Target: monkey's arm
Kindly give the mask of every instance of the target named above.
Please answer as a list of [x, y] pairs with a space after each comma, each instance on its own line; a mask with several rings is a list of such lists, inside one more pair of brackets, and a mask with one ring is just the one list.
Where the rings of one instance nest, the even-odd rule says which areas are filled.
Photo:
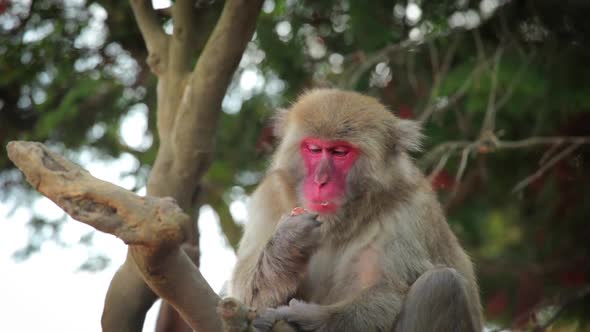
[[[272, 326], [275, 321], [285, 320], [293, 324], [303, 331], [392, 331], [396, 319], [400, 314], [407, 293], [414, 280], [423, 273], [433, 267], [425, 252], [404, 240], [397, 239], [383, 245], [379, 255], [381, 259], [376, 263], [377, 273], [381, 278], [370, 285], [363, 286], [362, 275], [363, 271], [371, 270], [371, 266], [364, 266], [356, 273], [352, 272], [351, 287], [356, 288], [360, 286], [361, 290], [338, 302], [326, 305], [321, 305], [294, 300], [290, 301], [289, 305], [266, 312], [253, 324], [263, 331], [268, 331], [267, 326]], [[409, 264], [404, 264], [403, 258], [411, 257], [410, 253], [416, 258]]]
[[304, 266], [307, 262], [310, 248], [317, 237], [316, 223], [309, 214], [283, 218], [278, 226], [281, 215], [289, 212], [297, 204], [293, 190], [293, 185], [287, 182], [288, 178], [279, 171], [275, 171], [266, 178], [253, 195], [250, 208], [250, 215], [238, 253], [238, 259], [231, 284], [230, 295], [237, 298], [247, 305], [258, 308], [273, 307], [286, 303], [295, 292], [298, 285], [303, 277]]
[[235, 293], [241, 293], [243, 302], [256, 308], [276, 307], [287, 302], [295, 293], [301, 281], [304, 277], [309, 257], [319, 241], [319, 223], [313, 214], [304, 214], [302, 215], [285, 217], [271, 238], [258, 256], [256, 261], [252, 260], [236, 268], [237, 275], [241, 275], [241, 285], [234, 285], [242, 288]]
[[402, 285], [396, 285], [381, 283], [363, 291], [353, 299], [329, 305], [321, 305], [295, 300], [290, 300], [289, 305], [267, 310], [254, 322], [254, 326], [263, 331], [269, 331], [275, 322], [285, 320], [295, 326], [302, 331], [317, 331], [328, 332], [351, 331], [392, 331], [395, 319], [400, 313], [407, 288]]

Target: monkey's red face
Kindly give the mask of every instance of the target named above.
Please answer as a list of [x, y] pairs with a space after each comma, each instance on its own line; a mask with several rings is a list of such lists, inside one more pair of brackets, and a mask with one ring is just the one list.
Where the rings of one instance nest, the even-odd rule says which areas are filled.
[[345, 141], [329, 141], [316, 138], [304, 138], [301, 143], [300, 152], [305, 164], [306, 169], [306, 173], [303, 190], [307, 208], [318, 213], [334, 213], [341, 207], [344, 202], [346, 191], [346, 180], [348, 172], [358, 158], [359, 152], [358, 148]]

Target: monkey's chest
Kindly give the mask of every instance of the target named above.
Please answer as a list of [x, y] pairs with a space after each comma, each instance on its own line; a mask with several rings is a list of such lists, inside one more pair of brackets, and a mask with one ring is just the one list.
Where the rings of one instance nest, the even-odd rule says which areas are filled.
[[379, 265], [377, 252], [374, 248], [368, 247], [361, 250], [348, 251], [336, 253], [328, 251], [316, 253], [310, 260], [306, 277], [300, 286], [298, 293], [298, 297], [304, 300], [320, 304], [329, 304], [344, 300], [353, 297], [359, 293], [364, 289], [373, 286], [380, 278]]

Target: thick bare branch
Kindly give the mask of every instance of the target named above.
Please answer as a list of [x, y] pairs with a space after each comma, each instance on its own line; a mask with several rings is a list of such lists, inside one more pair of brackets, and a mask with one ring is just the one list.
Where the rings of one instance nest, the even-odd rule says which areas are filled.
[[150, 68], [156, 75], [162, 74], [165, 70], [167, 62], [166, 49], [168, 38], [159, 22], [150, 0], [131, 0], [130, 2], [135, 17], [147, 47], [149, 53], [147, 62]]
[[[52, 200], [74, 218], [99, 230], [119, 237], [126, 243], [131, 245], [131, 251], [141, 275], [153, 291], [173, 305], [193, 329], [200, 331], [221, 331], [221, 322], [215, 312], [219, 298], [206, 282], [196, 267], [180, 247], [190, 229], [190, 219], [176, 204], [172, 198], [142, 197], [112, 184], [95, 178], [79, 166], [52, 152], [40, 143], [17, 141], [7, 144], [9, 158], [24, 172], [28, 181], [39, 191]], [[188, 290], [192, 293], [190, 297], [182, 295]]]
[[191, 204], [196, 189], [186, 183], [197, 184], [212, 161], [218, 118], [221, 110], [221, 103], [234, 71], [248, 42], [252, 37], [262, 1], [233, 0], [226, 3], [220, 18], [204, 49], [201, 54], [194, 70], [189, 75], [176, 75], [175, 79], [161, 80], [162, 90], [168, 92], [159, 97], [158, 124], [161, 140], [161, 144], [155, 164], [148, 183], [148, 194], [153, 195], [169, 195], [177, 199], [181, 207], [186, 208]]
[[[117, 236], [130, 245], [131, 253], [142, 277], [152, 290], [174, 307], [193, 330], [210, 332], [223, 331], [252, 331], [251, 324], [257, 312], [232, 299], [221, 300], [206, 282], [195, 265], [180, 247], [189, 231], [190, 219], [175, 203], [172, 198], [141, 197], [120, 187], [93, 177], [90, 173], [68, 160], [51, 151], [41, 143], [17, 141], [8, 144], [7, 148], [9, 157], [23, 172], [28, 180], [36, 189], [55, 202], [75, 219], [92, 226], [101, 231]], [[295, 330], [284, 322], [279, 322], [272, 330], [276, 332], [291, 332]], [[222, 318], [225, 322], [222, 328]]]
[[[172, 245], [183, 242], [184, 237], [181, 227], [189, 221], [189, 217], [181, 211], [171, 199], [147, 197], [140, 197], [124, 189], [95, 178], [79, 166], [50, 151], [42, 143], [15, 141], [8, 144], [7, 148], [9, 157], [25, 174], [29, 182], [40, 192], [52, 200], [74, 218], [99, 230], [119, 237], [127, 244], [132, 244], [150, 247], [156, 247]], [[158, 223], [150, 222], [157, 219]]]
[[[252, 331], [251, 323], [256, 316], [256, 312], [233, 299], [221, 300], [209, 286], [193, 263], [180, 247], [185, 237], [185, 233], [190, 231], [190, 218], [169, 198], [140, 197], [133, 193], [110, 183], [94, 178], [90, 173], [68, 160], [51, 151], [41, 143], [19, 141], [9, 142], [7, 148], [9, 157], [23, 172], [28, 180], [36, 189], [55, 202], [74, 218], [99, 230], [119, 237], [126, 243], [131, 245], [130, 250], [140, 274], [153, 291], [173, 306], [193, 330], [210, 332], [223, 331]], [[281, 322], [272, 330], [276, 332], [290, 332], [294, 331], [287, 323]], [[186, 292], [190, 292], [191, 296], [186, 296]], [[222, 318], [225, 323], [222, 328]]]
[[173, 136], [173, 145], [177, 163], [184, 165], [201, 165], [195, 175], [200, 176], [207, 168], [211, 160], [213, 150], [215, 134], [222, 101], [233, 74], [254, 31], [257, 19], [263, 0], [233, 0], [226, 3], [220, 18], [200, 57], [188, 82], [175, 120]]
[[219, 13], [216, 7], [196, 8], [196, 1], [192, 0], [179, 0], [174, 3], [171, 11], [174, 29], [169, 48], [170, 68], [173, 73], [190, 73], [193, 68], [193, 61], [199, 52], [204, 46], [217, 20]]

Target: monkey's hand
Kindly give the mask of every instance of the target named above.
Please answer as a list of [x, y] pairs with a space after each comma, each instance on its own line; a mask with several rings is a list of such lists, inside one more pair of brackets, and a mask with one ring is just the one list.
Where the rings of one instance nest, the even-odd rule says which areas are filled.
[[313, 252], [318, 248], [320, 241], [320, 222], [316, 220], [318, 214], [304, 213], [283, 217], [280, 221], [271, 238], [267, 243], [256, 265], [255, 271], [247, 288], [248, 292], [243, 296], [244, 302], [253, 307], [260, 308], [276, 307], [287, 302], [295, 293], [306, 272], [306, 267]]
[[322, 306], [315, 304], [292, 299], [287, 306], [281, 306], [275, 309], [269, 308], [264, 311], [252, 322], [257, 331], [264, 332], [268, 332], [273, 331], [275, 327], [283, 321], [288, 323], [292, 326], [296, 327], [297, 331], [321, 331], [323, 327], [323, 322], [327, 320], [326, 313]]
[[304, 212], [298, 211], [282, 218], [279, 223], [277, 228], [267, 246], [266, 251], [273, 256], [283, 261], [288, 261], [292, 263], [298, 263], [298, 268], [302, 264], [306, 264], [311, 255], [319, 245], [320, 241], [320, 227], [321, 223], [317, 220], [318, 215], [314, 213]]

